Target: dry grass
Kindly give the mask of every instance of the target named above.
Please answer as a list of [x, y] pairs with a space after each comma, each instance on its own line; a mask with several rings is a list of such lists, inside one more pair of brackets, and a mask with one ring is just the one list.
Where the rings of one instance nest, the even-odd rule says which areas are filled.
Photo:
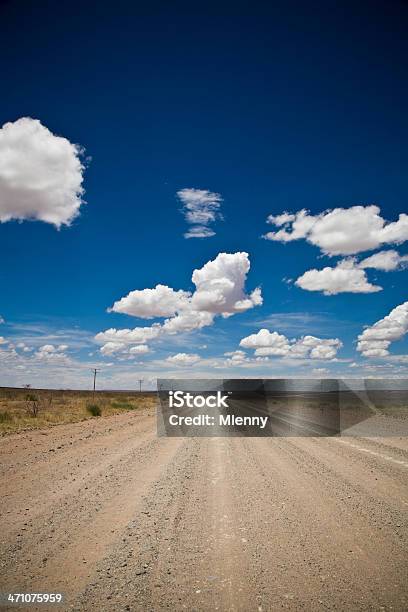
[[[147, 406], [156, 406], [156, 397], [154, 393], [124, 392], [97, 392], [94, 397], [93, 392], [85, 391], [45, 390], [0, 388], [0, 435], [23, 430], [43, 428], [59, 424], [76, 422], [99, 417], [93, 417], [88, 405], [97, 405], [100, 409], [102, 417], [117, 414]], [[37, 416], [33, 415], [38, 409]]]

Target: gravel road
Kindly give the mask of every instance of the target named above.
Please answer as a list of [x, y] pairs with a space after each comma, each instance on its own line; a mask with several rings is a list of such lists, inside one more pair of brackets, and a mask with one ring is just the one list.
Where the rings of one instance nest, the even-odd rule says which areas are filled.
[[406, 438], [157, 438], [154, 411], [146, 410], [4, 437], [0, 441], [1, 477], [1, 592], [63, 592], [66, 600], [57, 610], [94, 611], [187, 611], [364, 610], [408, 610], [408, 442]]

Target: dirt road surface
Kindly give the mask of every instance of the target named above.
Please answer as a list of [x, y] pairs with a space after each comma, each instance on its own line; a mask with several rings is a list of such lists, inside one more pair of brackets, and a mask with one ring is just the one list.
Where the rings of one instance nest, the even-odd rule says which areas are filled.
[[66, 600], [57, 610], [104, 611], [218, 610], [222, 611], [329, 610], [408, 610], [408, 446], [406, 438], [171, 438], [157, 438], [154, 412], [147, 410], [9, 436], [0, 439], [1, 481], [1, 592], [63, 592]]

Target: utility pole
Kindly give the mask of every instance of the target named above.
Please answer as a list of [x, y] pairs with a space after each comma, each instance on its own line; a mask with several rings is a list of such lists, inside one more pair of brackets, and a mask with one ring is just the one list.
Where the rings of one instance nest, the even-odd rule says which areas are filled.
[[97, 372], [100, 372], [100, 369], [94, 368], [92, 368], [93, 374], [94, 374], [93, 379], [93, 393], [95, 396], [96, 386], [96, 380]]
[[139, 379], [139, 393], [141, 393], [142, 387], [142, 385], [143, 379]]

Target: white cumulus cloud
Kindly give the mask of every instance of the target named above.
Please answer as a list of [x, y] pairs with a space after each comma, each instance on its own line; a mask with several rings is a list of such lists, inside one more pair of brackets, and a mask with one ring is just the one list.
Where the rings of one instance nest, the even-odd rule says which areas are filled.
[[267, 222], [282, 229], [265, 234], [264, 238], [272, 241], [287, 242], [303, 239], [320, 248], [323, 253], [330, 256], [337, 255], [350, 255], [365, 251], [376, 249], [382, 245], [391, 244], [400, 244], [408, 239], [408, 215], [404, 213], [400, 214], [398, 220], [393, 222], [387, 222], [380, 214], [380, 208], [375, 205], [363, 206], [359, 205], [348, 208], [336, 208], [332, 210], [328, 210], [316, 215], [312, 215], [304, 209], [293, 214], [285, 212], [280, 215], [268, 217]]
[[295, 281], [295, 285], [307, 291], [320, 291], [327, 295], [335, 295], [339, 293], [371, 293], [381, 291], [382, 287], [373, 284], [368, 281], [365, 271], [359, 266], [357, 266], [355, 260], [351, 258], [339, 262], [336, 267], [331, 267], [327, 266], [322, 269], [312, 269], [307, 271]]
[[383, 250], [385, 251], [380, 251], [362, 260], [357, 266], [363, 269], [370, 268], [385, 271], [390, 271], [405, 268], [408, 264], [408, 255], [402, 256], [395, 250]]
[[151, 340], [157, 338], [160, 332], [160, 324], [155, 324], [150, 327], [138, 327], [131, 329], [119, 329], [111, 328], [95, 335], [95, 339], [99, 344], [114, 343], [119, 343], [123, 345], [123, 347], [119, 347], [118, 350], [126, 346], [140, 344], [145, 344]]
[[58, 228], [62, 225], [70, 225], [79, 212], [84, 192], [82, 185], [84, 167], [81, 161], [82, 148], [65, 138], [54, 134], [38, 120], [27, 117], [23, 117], [14, 122], [5, 123], [0, 130], [0, 223], [12, 220], [38, 220], [52, 224]]
[[46, 344], [39, 347], [37, 351], [34, 354], [34, 358], [40, 360], [48, 362], [64, 363], [68, 363], [69, 359], [65, 352], [68, 347], [67, 345], [60, 345], [56, 346], [52, 344]]
[[146, 345], [140, 344], [142, 345], [137, 345], [132, 347], [129, 349], [129, 353], [132, 355], [140, 355], [148, 353], [150, 350], [148, 346]]
[[115, 302], [110, 310], [114, 312], [128, 314], [136, 317], [148, 319], [159, 317], [167, 317], [174, 316], [176, 312], [188, 306], [188, 300], [191, 294], [185, 291], [177, 291], [165, 285], [158, 284], [155, 288], [131, 291], [128, 295]]
[[247, 252], [238, 252], [233, 254], [221, 253], [214, 260], [207, 262], [201, 269], [193, 270], [192, 281], [196, 286], [196, 290], [192, 296], [191, 303], [193, 310], [204, 311], [225, 316], [244, 311], [262, 304], [261, 292], [259, 288], [254, 290], [250, 295], [245, 295], [244, 290], [245, 280], [250, 268], [250, 262]]
[[295, 358], [308, 358], [322, 360], [330, 360], [335, 358], [338, 350], [342, 347], [342, 342], [338, 339], [323, 339], [313, 336], [308, 335], [297, 339], [288, 339], [286, 336], [275, 331], [272, 332], [267, 329], [261, 329], [257, 333], [243, 338], [240, 342], [240, 346], [246, 348], [255, 350], [255, 356], [269, 356]]
[[201, 360], [200, 356], [196, 354], [178, 353], [167, 358], [166, 361], [174, 365], [181, 366], [190, 366], [195, 364]]
[[250, 349], [256, 350], [258, 355], [265, 355], [286, 356], [290, 349], [289, 341], [287, 337], [275, 331], [271, 332], [267, 329], [262, 329], [257, 333], [243, 338], [240, 342], [240, 346]]
[[100, 350], [103, 355], [111, 355], [126, 349], [126, 343], [120, 342], [108, 341], [102, 346]]
[[42, 345], [38, 350], [39, 353], [53, 353], [57, 351], [57, 349], [54, 345], [50, 344], [45, 344], [47, 345]]
[[384, 357], [389, 355], [389, 347], [391, 343], [400, 339], [408, 332], [408, 301], [396, 307], [386, 316], [378, 321], [372, 326], [366, 328], [358, 337], [357, 350], [361, 352], [364, 357]]
[[338, 350], [342, 347], [342, 343], [338, 338], [330, 339], [323, 339], [312, 336], [305, 336], [295, 342], [291, 347], [290, 356], [297, 357], [310, 357], [311, 359], [330, 360], [335, 358]]
[[204, 311], [198, 311], [190, 309], [190, 310], [183, 312], [172, 318], [166, 319], [162, 327], [162, 332], [167, 333], [172, 335], [178, 333], [188, 332], [212, 325], [215, 315], [212, 313]]
[[187, 223], [191, 226], [184, 235], [185, 238], [205, 238], [213, 236], [215, 233], [209, 226], [217, 220], [222, 218], [219, 211], [221, 206], [222, 198], [220, 194], [207, 190], [191, 188], [185, 188], [178, 191], [177, 195], [183, 206], [183, 212]]
[[145, 344], [139, 344], [129, 347], [129, 345], [126, 341], [122, 342], [118, 341], [108, 341], [101, 347], [100, 352], [105, 356], [113, 355], [117, 353], [127, 354], [132, 356], [143, 355], [149, 352], [149, 347]]
[[133, 356], [142, 355], [146, 354], [150, 351], [149, 346], [145, 344], [129, 345], [126, 341], [122, 342], [118, 341], [108, 341], [101, 347], [100, 352], [105, 356], [113, 355], [117, 353], [126, 354]]
[[240, 365], [246, 363], [248, 360], [247, 356], [245, 352], [241, 350], [234, 350], [236, 351], [232, 351], [224, 353], [225, 356], [230, 358], [226, 360], [226, 365]]
[[248, 295], [245, 290], [245, 284], [250, 265], [248, 253], [238, 252], [236, 253], [219, 253], [215, 259], [208, 262], [201, 268], [193, 271], [192, 280], [195, 286], [195, 292], [177, 291], [163, 285], [157, 285], [156, 288], [132, 291], [125, 297], [115, 303], [111, 310], [145, 318], [166, 318], [163, 323], [155, 323], [150, 327], [137, 327], [133, 329], [111, 329], [98, 333], [94, 339], [103, 346], [101, 352], [112, 351], [112, 344], [105, 348], [105, 343], [144, 344], [163, 335], [188, 332], [211, 325], [217, 315], [228, 317], [262, 304], [261, 290], [257, 288]]

